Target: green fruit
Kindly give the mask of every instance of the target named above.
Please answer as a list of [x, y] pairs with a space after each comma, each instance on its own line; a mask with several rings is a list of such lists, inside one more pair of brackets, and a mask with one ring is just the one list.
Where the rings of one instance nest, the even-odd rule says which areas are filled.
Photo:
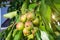
[[26, 15], [27, 14], [23, 15], [20, 17], [20, 21], [25, 22], [26, 20]]
[[28, 21], [26, 22], [25, 23], [25, 28], [27, 28], [29, 30], [33, 27], [32, 22]]
[[36, 27], [34, 27], [34, 31], [37, 32], [38, 30], [38, 28]]
[[24, 28], [23, 32], [24, 36], [28, 36], [30, 33], [30, 31], [25, 28]]
[[23, 30], [24, 28], [24, 24], [22, 22], [18, 22], [20, 23], [17, 23], [16, 28], [18, 30]]
[[34, 35], [38, 30], [37, 26], [36, 28], [35, 26], [32, 31], [31, 29], [32, 34]]
[[34, 25], [38, 25], [39, 23], [39, 19], [37, 17], [33, 22]]
[[31, 30], [32, 34], [35, 35], [35, 30]]
[[29, 36], [28, 34], [28, 39], [33, 39], [34, 37], [33, 33], [32, 35], [31, 33]]
[[35, 19], [35, 14], [31, 12], [28, 12], [27, 15], [27, 19], [31, 21], [34, 19]]

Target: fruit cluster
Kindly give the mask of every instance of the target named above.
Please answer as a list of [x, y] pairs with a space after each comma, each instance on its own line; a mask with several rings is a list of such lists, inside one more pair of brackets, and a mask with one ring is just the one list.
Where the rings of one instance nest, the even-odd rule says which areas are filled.
[[17, 23], [16, 28], [18, 30], [22, 30], [25, 37], [26, 35], [28, 38], [29, 39], [33, 39], [35, 35], [36, 31], [37, 33], [38, 27], [35, 27], [39, 25], [39, 18], [35, 16], [37, 15], [34, 14], [34, 12], [28, 12], [26, 13], [21, 15], [20, 18], [20, 22]]

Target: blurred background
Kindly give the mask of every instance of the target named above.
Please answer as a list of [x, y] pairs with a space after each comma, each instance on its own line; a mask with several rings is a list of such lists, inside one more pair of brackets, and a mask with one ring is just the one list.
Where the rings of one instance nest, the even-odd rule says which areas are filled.
[[[8, 0], [0, 0], [0, 27], [1, 29], [5, 29], [7, 26], [5, 22], [7, 19], [2, 16], [5, 14], [6, 14], [9, 6], [10, 1]], [[8, 24], [8, 23], [7, 22], [7, 24]]]
[[0, 18], [1, 22], [0, 20], [0, 25], [1, 29], [6, 29], [9, 24], [10, 19], [7, 19], [3, 17], [3, 15], [9, 12], [15, 11], [15, 10], [20, 6], [16, 7], [17, 5], [17, 1], [20, 2], [20, 0], [19, 1], [17, 0], [12, 1], [14, 0], [0, 0], [0, 16], [1, 14]]

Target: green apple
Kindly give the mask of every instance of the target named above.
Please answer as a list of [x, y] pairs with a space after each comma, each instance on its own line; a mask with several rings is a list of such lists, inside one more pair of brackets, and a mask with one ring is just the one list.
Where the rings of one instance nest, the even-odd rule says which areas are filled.
[[35, 14], [31, 12], [28, 12], [27, 15], [27, 19], [31, 21], [34, 19], [35, 19]]
[[39, 18], [35, 18], [37, 19], [33, 20], [33, 24], [36, 25], [40, 24], [39, 23]]
[[23, 32], [24, 36], [28, 36], [30, 33], [30, 31], [25, 28], [24, 27]]
[[32, 35], [31, 33], [29, 36], [28, 34], [28, 39], [33, 39], [34, 37], [33, 33]]
[[18, 22], [20, 23], [17, 23], [16, 28], [18, 30], [23, 30], [24, 28], [24, 24], [22, 22]]
[[21, 22], [25, 22], [26, 20], [26, 16], [28, 15], [25, 14], [21, 16], [20, 19]]
[[33, 29], [31, 31], [33, 35], [38, 31], [38, 28], [37, 27], [33, 27]]

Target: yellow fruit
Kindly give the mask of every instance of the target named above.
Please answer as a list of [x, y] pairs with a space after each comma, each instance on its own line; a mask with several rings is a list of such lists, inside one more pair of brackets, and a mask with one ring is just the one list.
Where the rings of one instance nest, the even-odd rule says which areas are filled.
[[24, 28], [23, 32], [24, 36], [28, 36], [30, 33], [30, 31], [25, 28]]
[[34, 27], [31, 31], [33, 35], [37, 32], [38, 28], [36, 27]]
[[31, 21], [35, 18], [35, 14], [31, 12], [28, 12], [27, 15], [27, 19]]
[[25, 22], [26, 20], [26, 15], [27, 14], [23, 15], [20, 17], [20, 21]]
[[33, 33], [32, 35], [31, 33], [29, 36], [28, 34], [28, 39], [33, 39], [34, 37]]
[[18, 30], [23, 30], [24, 28], [24, 24], [22, 22], [18, 22], [20, 23], [17, 23], [16, 28]]
[[38, 25], [39, 23], [39, 19], [37, 17], [33, 22], [34, 25]]
[[29, 31], [33, 26], [32, 22], [28, 21], [25, 23], [25, 29], [26, 27]]

